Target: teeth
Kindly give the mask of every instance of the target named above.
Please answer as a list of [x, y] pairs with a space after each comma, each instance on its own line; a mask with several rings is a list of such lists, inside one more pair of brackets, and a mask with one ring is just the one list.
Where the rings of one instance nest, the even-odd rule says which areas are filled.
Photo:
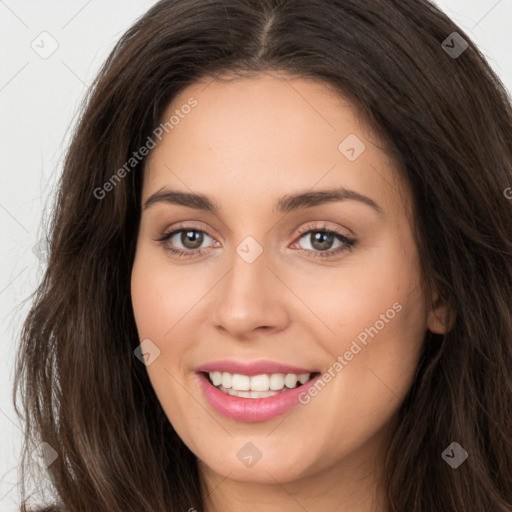
[[232, 382], [232, 374], [225, 372], [222, 375], [222, 386], [225, 388], [231, 388]]
[[301, 385], [305, 384], [310, 378], [310, 374], [309, 373], [305, 373], [298, 376], [298, 379]]
[[270, 377], [270, 381], [269, 385], [271, 390], [279, 390], [283, 388], [285, 384], [285, 375], [283, 374], [272, 374]]
[[259, 375], [251, 377], [250, 382], [250, 386], [251, 390], [256, 391], [267, 391], [269, 390], [269, 386], [270, 378], [268, 375], [264, 374], [263, 375]]
[[249, 376], [238, 374], [233, 374], [231, 388], [238, 391], [247, 391], [250, 389], [251, 385], [251, 379]]
[[221, 383], [222, 385], [223, 377], [222, 373], [218, 371], [213, 371], [215, 372], [210, 372], [209, 376], [215, 386], [219, 386]]
[[277, 391], [262, 391], [264, 392], [256, 391], [238, 391], [231, 389], [227, 389], [220, 387], [219, 389], [224, 392], [230, 395], [245, 398], [266, 398], [280, 393]]
[[290, 389], [295, 388], [298, 380], [298, 376], [294, 374], [287, 374], [284, 380], [285, 385]]
[[[230, 394], [234, 394], [229, 391], [240, 392], [235, 395], [242, 396], [254, 394], [259, 394], [271, 391], [280, 391], [286, 386], [289, 390], [296, 387], [298, 382], [303, 385], [310, 379], [311, 373], [306, 373], [298, 375], [294, 374], [262, 374], [254, 376], [250, 376], [239, 374], [233, 374], [226, 372], [213, 371], [208, 374], [214, 386], [223, 388]], [[261, 398], [261, 396], [247, 396], [247, 398]]]

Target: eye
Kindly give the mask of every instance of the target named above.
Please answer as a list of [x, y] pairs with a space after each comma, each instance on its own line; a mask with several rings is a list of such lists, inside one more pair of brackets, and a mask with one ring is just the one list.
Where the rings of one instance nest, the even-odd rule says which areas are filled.
[[[356, 242], [354, 239], [350, 238], [333, 228], [317, 227], [313, 227], [308, 226], [298, 231], [301, 233], [299, 240], [305, 239], [307, 241], [309, 240], [312, 249], [305, 249], [301, 248], [301, 252], [309, 253], [313, 257], [327, 258], [335, 256], [347, 250], [351, 250], [355, 246]], [[340, 242], [336, 249], [330, 249], [337, 239]]]
[[[205, 231], [183, 225], [179, 225], [177, 228], [170, 232], [165, 234], [155, 241], [160, 242], [166, 252], [182, 257], [188, 257], [199, 256], [203, 251], [200, 247], [203, 243], [206, 237], [212, 240], [214, 239], [209, 235]], [[184, 247], [185, 250], [179, 248], [175, 248], [176, 243], [181, 243]]]
[[[299, 246], [299, 251], [313, 257], [327, 258], [335, 256], [347, 250], [351, 250], [356, 245], [356, 240], [350, 238], [333, 228], [327, 229], [325, 226], [317, 227], [308, 226], [298, 231], [301, 235], [298, 240], [309, 238], [311, 249], [305, 249]], [[202, 254], [205, 248], [201, 247], [207, 238], [214, 240], [207, 232], [191, 226], [179, 225], [173, 231], [164, 234], [159, 238], [154, 241], [160, 242], [166, 252], [179, 257], [187, 258], [199, 256]], [[337, 239], [339, 245], [334, 249], [330, 249]], [[183, 249], [175, 247], [177, 244], [181, 244]], [[298, 244], [295, 241], [291, 246]]]

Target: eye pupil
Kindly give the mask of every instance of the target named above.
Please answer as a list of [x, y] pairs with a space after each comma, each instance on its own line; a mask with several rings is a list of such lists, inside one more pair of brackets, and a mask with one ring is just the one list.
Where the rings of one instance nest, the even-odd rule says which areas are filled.
[[[192, 250], [197, 248], [201, 246], [203, 241], [203, 233], [193, 230], [189, 230], [187, 231], [183, 231], [181, 237], [181, 241], [186, 248]], [[187, 246], [192, 240], [192, 246]]]
[[332, 245], [333, 239], [333, 235], [329, 233], [317, 231], [312, 233], [313, 237], [313, 241], [312, 246], [319, 250], [324, 250], [329, 249]]

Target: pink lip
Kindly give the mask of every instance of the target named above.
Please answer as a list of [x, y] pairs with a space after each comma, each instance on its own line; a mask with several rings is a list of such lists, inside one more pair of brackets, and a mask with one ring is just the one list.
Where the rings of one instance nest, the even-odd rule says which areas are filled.
[[[203, 373], [197, 373], [206, 399], [209, 403], [216, 411], [224, 416], [238, 421], [253, 422], [269, 420], [286, 413], [296, 405], [299, 404], [299, 395], [307, 391], [310, 386], [314, 385], [317, 380], [321, 377], [321, 373], [311, 379], [305, 384], [293, 389], [283, 391], [276, 395], [266, 398], [255, 399], [238, 397], [229, 395], [221, 391], [211, 384], [207, 376]], [[279, 373], [276, 370], [269, 373]], [[301, 371], [301, 373], [308, 373], [308, 371]], [[288, 372], [289, 373], [296, 373], [296, 371]]]
[[249, 362], [245, 363], [240, 361], [228, 360], [220, 360], [203, 365], [196, 369], [197, 372], [205, 372], [207, 373], [215, 371], [234, 373], [251, 376], [265, 374], [281, 373], [286, 374], [290, 373], [299, 375], [306, 373], [314, 373], [320, 370], [305, 369], [275, 362], [262, 360], [263, 361]]

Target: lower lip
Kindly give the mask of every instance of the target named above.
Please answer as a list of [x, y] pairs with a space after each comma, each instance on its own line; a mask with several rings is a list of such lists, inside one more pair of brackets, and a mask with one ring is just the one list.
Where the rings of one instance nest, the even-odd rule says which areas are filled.
[[201, 373], [198, 374], [205, 397], [212, 407], [223, 416], [239, 421], [252, 422], [269, 420], [284, 414], [300, 403], [298, 398], [300, 394], [304, 392], [322, 376], [318, 375], [311, 379], [305, 384], [293, 389], [283, 391], [276, 395], [270, 397], [257, 399], [238, 397], [226, 394], [213, 386], [205, 374]]

